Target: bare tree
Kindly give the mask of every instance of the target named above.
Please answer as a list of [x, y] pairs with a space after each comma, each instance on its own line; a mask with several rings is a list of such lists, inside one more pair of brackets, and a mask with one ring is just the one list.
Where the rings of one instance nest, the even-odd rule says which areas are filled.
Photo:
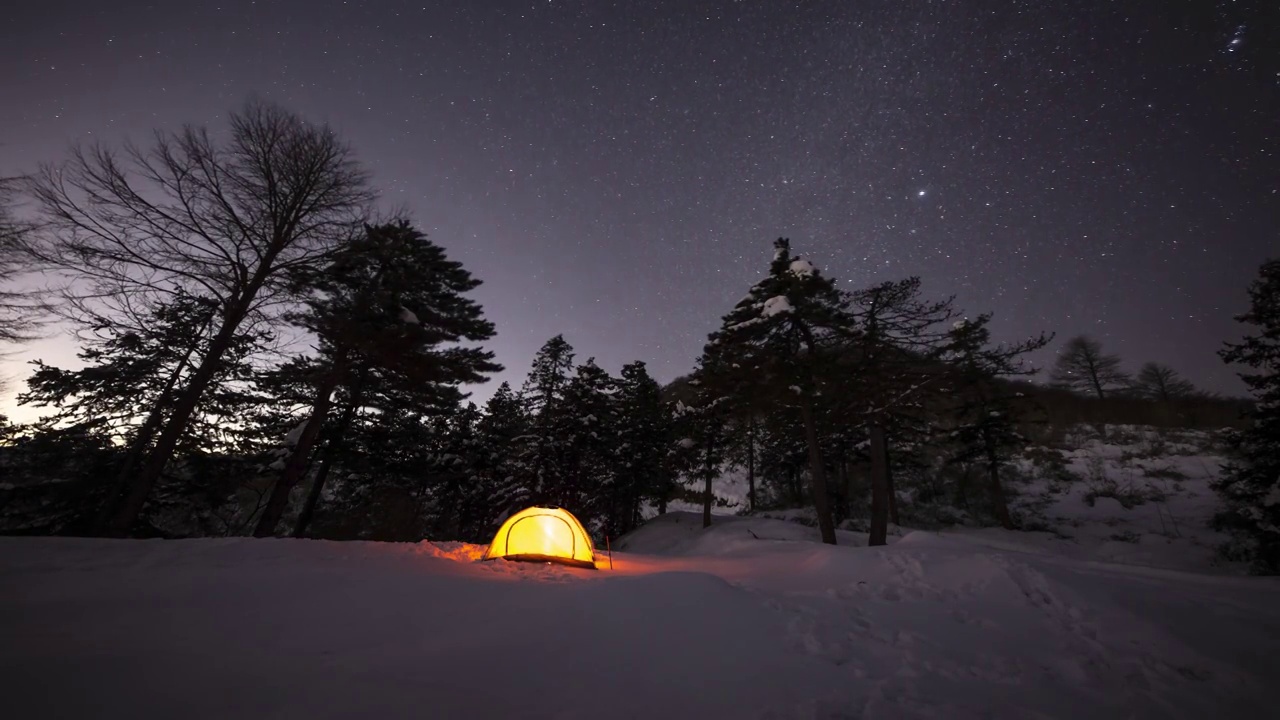
[[1154, 362], [1148, 362], [1141, 367], [1134, 382], [1134, 390], [1143, 397], [1164, 402], [1174, 399], [1190, 396], [1196, 394], [1196, 389], [1194, 385], [1180, 376], [1172, 367]]
[[14, 215], [13, 206], [18, 180], [11, 178], [0, 178], [0, 344], [13, 344], [33, 339], [36, 335], [44, 308], [40, 294], [35, 287], [19, 288], [17, 282], [26, 269], [24, 264], [25, 256], [20, 251], [23, 242], [32, 229], [27, 223], [22, 222]]
[[177, 397], [145, 460], [128, 482], [106, 528], [107, 534], [124, 535], [139, 514], [243, 322], [262, 318], [288, 298], [288, 280], [294, 272], [318, 265], [361, 231], [373, 200], [366, 175], [353, 160], [350, 150], [328, 127], [311, 124], [277, 106], [252, 101], [230, 117], [230, 133], [219, 142], [204, 128], [188, 126], [175, 133], [156, 132], [150, 149], [127, 144], [122, 154], [101, 146], [74, 149], [67, 163], [46, 167], [27, 185], [41, 208], [46, 225], [29, 251], [43, 267], [63, 274], [70, 281], [64, 291], [70, 301], [118, 304], [137, 293], [189, 293], [212, 299], [215, 308], [213, 333], [205, 353], [194, 361], [190, 381]]
[[1129, 376], [1121, 370], [1121, 361], [1118, 356], [1104, 354], [1100, 342], [1083, 335], [1069, 339], [1060, 352], [1050, 376], [1051, 385], [1094, 395], [1099, 399], [1105, 399], [1108, 391], [1128, 387], [1131, 382]]

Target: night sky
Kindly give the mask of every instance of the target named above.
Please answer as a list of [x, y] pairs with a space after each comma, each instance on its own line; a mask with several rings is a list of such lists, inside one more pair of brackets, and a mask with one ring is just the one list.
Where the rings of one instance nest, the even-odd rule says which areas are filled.
[[[1089, 332], [1134, 370], [1144, 360], [1166, 361], [1201, 386], [1234, 394], [1240, 387], [1214, 353], [1240, 330], [1230, 317], [1246, 309], [1245, 288], [1266, 255], [1280, 252], [1280, 4], [1274, 2], [955, 2], [721, 2], [491, 1], [45, 2], [6, 3], [0, 18], [0, 174], [16, 174], [64, 156], [71, 141], [94, 138], [113, 143], [188, 121], [222, 128], [227, 113], [255, 94], [337, 127], [372, 171], [387, 205], [406, 208], [420, 226], [486, 283], [477, 294], [500, 332], [492, 346], [518, 386], [537, 347], [557, 332], [609, 370], [641, 358], [663, 382], [690, 369], [709, 331], [766, 268], [777, 236], [851, 287], [918, 274], [930, 296], [956, 295], [967, 312], [995, 311], [994, 329], [1004, 340], [1054, 330], [1059, 340], [1039, 358], [1045, 364], [1067, 336]], [[27, 357], [68, 363], [70, 342], [51, 340], [10, 359], [5, 372], [17, 378]]]

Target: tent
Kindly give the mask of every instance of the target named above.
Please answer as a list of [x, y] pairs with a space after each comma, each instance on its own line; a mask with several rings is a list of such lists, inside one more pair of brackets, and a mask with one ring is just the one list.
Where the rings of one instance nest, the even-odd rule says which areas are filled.
[[593, 546], [586, 530], [574, 515], [560, 507], [534, 506], [521, 511], [508, 518], [498, 530], [483, 559], [488, 560], [503, 558], [510, 560], [553, 562], [595, 569]]

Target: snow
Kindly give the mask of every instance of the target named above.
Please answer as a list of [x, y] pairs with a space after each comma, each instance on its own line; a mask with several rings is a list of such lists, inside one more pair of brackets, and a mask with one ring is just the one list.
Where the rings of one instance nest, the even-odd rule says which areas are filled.
[[1280, 484], [1272, 487], [1270, 491], [1263, 501], [1263, 505], [1268, 506], [1280, 505]]
[[400, 321], [408, 324], [419, 325], [421, 324], [417, 315], [407, 308], [401, 305], [399, 316]]
[[[709, 529], [686, 503], [612, 543], [612, 559], [600, 552], [597, 570], [479, 560], [485, 547], [451, 542], [385, 543], [237, 539], [142, 540], [0, 537], [0, 679], [6, 717], [95, 717], [171, 718], [288, 717], [775, 718], [1181, 718], [1273, 716], [1280, 659], [1280, 579], [1240, 576], [1240, 567], [1214, 559], [1213, 547], [1222, 539], [1207, 524], [1219, 503], [1209, 487], [1220, 465], [1211, 434], [1109, 426], [1105, 439], [1080, 431], [1057, 446], [1068, 475], [1049, 473], [1031, 459], [1054, 448], [1030, 446], [1009, 477], [1014, 513], [1044, 528], [1034, 532], [955, 526], [931, 530], [892, 526], [887, 547], [866, 548], [866, 533], [837, 530], [838, 547], [822, 546], [809, 509], [774, 511], [767, 517], [726, 516], [746, 506], [745, 474], [733, 467], [713, 484], [720, 506]], [[906, 524], [919, 509], [900, 493]]]
[[233, 539], [123, 541], [62, 538], [0, 537], [0, 665], [7, 714], [17, 717], [113, 716], [142, 718], [347, 717], [981, 718], [1264, 717], [1270, 713], [1280, 627], [1280, 585], [1271, 579], [1220, 577], [1081, 562], [1053, 555], [997, 548], [956, 536], [912, 531], [885, 548], [860, 547], [862, 534], [840, 533], [838, 548], [817, 544], [815, 529], [782, 520], [719, 517], [707, 531], [693, 514], [671, 513], [616, 541], [612, 562], [601, 552], [598, 571], [506, 562], [478, 562], [484, 547], [457, 543], [382, 543]]
[[286, 436], [283, 443], [288, 447], [296, 446], [305, 430], [309, 421], [309, 417], [298, 423]]
[[761, 311], [761, 316], [767, 318], [784, 313], [791, 312], [793, 308], [786, 296], [781, 295], [769, 298], [763, 305]]
[[[1210, 484], [1218, 477], [1224, 458], [1213, 449], [1213, 432], [1157, 430], [1136, 426], [1108, 426], [1109, 440], [1101, 440], [1083, 428], [1065, 439], [1062, 451], [1032, 444], [1014, 463], [1018, 473], [1005, 475], [1013, 512], [1038, 531], [1009, 532], [999, 529], [921, 523], [916, 529], [936, 529], [971, 541], [1028, 552], [1057, 554], [1084, 561], [1117, 563], [1213, 574], [1244, 574], [1248, 567], [1220, 559], [1216, 549], [1229, 538], [1211, 527], [1212, 518], [1222, 507]], [[715, 514], [734, 515], [748, 508], [748, 481], [745, 467], [726, 466], [713, 482]], [[1070, 478], [1057, 478], [1031, 463], [1030, 454], [1059, 451]], [[898, 489], [906, 525], [923, 514], [923, 508], [913, 507], [909, 491]], [[796, 517], [815, 522], [812, 510], [770, 511], [770, 517]], [[696, 503], [673, 502], [671, 509], [701, 511]], [[1127, 507], [1110, 494], [1126, 497]]]
[[789, 271], [793, 274], [800, 277], [809, 277], [815, 274], [816, 270], [814, 266], [810, 261], [803, 259], [797, 259], [790, 262]]

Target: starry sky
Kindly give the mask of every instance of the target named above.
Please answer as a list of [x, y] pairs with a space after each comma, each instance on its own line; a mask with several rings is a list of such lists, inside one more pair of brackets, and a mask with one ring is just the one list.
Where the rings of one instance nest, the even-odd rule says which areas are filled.
[[[610, 371], [639, 358], [664, 382], [690, 369], [708, 333], [767, 267], [778, 235], [850, 288], [918, 274], [930, 296], [954, 295], [968, 313], [995, 312], [994, 330], [1004, 340], [1052, 330], [1059, 339], [1037, 359], [1044, 365], [1071, 334], [1091, 333], [1134, 368], [1148, 359], [1169, 363], [1202, 387], [1235, 394], [1241, 387], [1214, 352], [1240, 330], [1230, 317], [1246, 309], [1245, 288], [1261, 262], [1280, 247], [1280, 4], [1271, 1], [983, 2], [950, 0], [768, 1], [469, 0], [100, 2], [40, 1], [7, 4], [0, 14], [0, 174], [21, 173], [62, 157], [73, 140], [117, 142], [190, 121], [222, 128], [227, 113], [253, 94], [337, 127], [370, 169], [387, 205], [399, 207], [486, 283], [477, 293], [500, 333], [491, 345], [518, 386], [537, 347], [557, 332]], [[30, 356], [70, 364], [71, 342], [51, 337], [8, 359], [1, 371], [18, 381]]]

